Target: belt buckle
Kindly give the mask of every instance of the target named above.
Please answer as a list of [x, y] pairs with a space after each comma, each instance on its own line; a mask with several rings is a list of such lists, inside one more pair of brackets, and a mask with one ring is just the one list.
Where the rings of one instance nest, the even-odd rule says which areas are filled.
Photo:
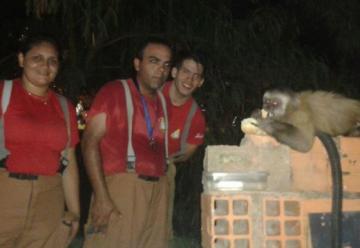
[[127, 164], [127, 172], [135, 172], [135, 161], [128, 161]]

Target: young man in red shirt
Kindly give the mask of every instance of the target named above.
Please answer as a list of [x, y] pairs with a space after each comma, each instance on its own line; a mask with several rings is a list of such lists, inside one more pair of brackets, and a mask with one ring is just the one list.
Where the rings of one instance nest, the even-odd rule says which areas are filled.
[[[166, 177], [165, 140], [165, 113], [158, 95], [158, 90], [166, 80], [170, 71], [171, 49], [165, 41], [160, 39], [150, 39], [143, 44], [133, 61], [136, 73], [135, 77], [126, 80], [115, 80], [105, 85], [96, 96], [88, 114], [87, 125], [83, 135], [82, 146], [85, 164], [93, 190], [93, 195], [84, 247], [131, 248], [167, 248], [167, 223], [168, 186]], [[126, 100], [126, 93], [125, 83], [128, 87], [132, 101], [133, 110], [132, 125], [128, 124], [128, 116], [129, 106]], [[128, 142], [130, 134], [136, 160], [130, 163], [128, 153]], [[133, 131], [129, 133], [129, 125]]]
[[169, 118], [169, 147], [170, 161], [167, 172], [169, 183], [170, 194], [168, 211], [169, 229], [169, 236], [171, 240], [173, 236], [172, 224], [173, 206], [175, 187], [175, 182], [176, 168], [175, 163], [180, 162], [184, 162], [190, 158], [204, 141], [205, 125], [205, 119], [201, 111], [192, 95], [195, 90], [201, 87], [204, 82], [204, 66], [203, 57], [199, 54], [195, 52], [184, 52], [179, 54], [171, 73], [173, 80], [164, 85], [162, 90], [167, 101], [167, 106]]

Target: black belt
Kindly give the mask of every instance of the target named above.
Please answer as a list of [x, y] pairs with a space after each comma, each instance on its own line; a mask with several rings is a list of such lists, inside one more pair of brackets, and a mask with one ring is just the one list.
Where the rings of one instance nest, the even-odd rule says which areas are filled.
[[[30, 174], [22, 173], [17, 173], [9, 172], [8, 176], [12, 178], [23, 180], [36, 180], [39, 178], [37, 177], [39, 176]], [[4, 168], [6, 169], [5, 163], [6, 159], [7, 158], [0, 160], [0, 168]]]
[[138, 175], [138, 179], [139, 178], [146, 181], [156, 182], [159, 181], [160, 178], [159, 177], [151, 176], [142, 175]]
[[21, 173], [15, 173], [9, 172], [9, 177], [22, 180], [37, 180], [38, 178], [38, 176], [36, 175]]

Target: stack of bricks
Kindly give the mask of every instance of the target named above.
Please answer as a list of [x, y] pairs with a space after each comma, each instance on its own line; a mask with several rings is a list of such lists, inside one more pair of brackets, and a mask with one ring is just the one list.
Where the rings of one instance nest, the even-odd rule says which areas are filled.
[[209, 238], [203, 240], [203, 247], [248, 247], [252, 246], [252, 222], [250, 212], [252, 209], [251, 200], [249, 196], [241, 195], [204, 195], [202, 198], [202, 206], [204, 207], [202, 213], [202, 219], [205, 220], [202, 227], [205, 232], [209, 234]]
[[[257, 171], [269, 171], [268, 181], [264, 190], [236, 190], [228, 191], [219, 189], [210, 191], [205, 191], [202, 195], [202, 248], [311, 248], [311, 238], [309, 234], [309, 214], [316, 213], [330, 212], [331, 200], [331, 183], [330, 170], [326, 153], [319, 141], [315, 142], [313, 149], [308, 153], [304, 154], [293, 151], [268, 137], [262, 136], [246, 136], [240, 146], [211, 146], [207, 147], [204, 163], [204, 173], [223, 172], [230, 173], [243, 173]], [[345, 194], [343, 206], [343, 211], [360, 211], [360, 200], [359, 196], [360, 186], [360, 139], [340, 137], [337, 141], [342, 160], [344, 176], [344, 188]], [[204, 189], [209, 182], [203, 179]]]

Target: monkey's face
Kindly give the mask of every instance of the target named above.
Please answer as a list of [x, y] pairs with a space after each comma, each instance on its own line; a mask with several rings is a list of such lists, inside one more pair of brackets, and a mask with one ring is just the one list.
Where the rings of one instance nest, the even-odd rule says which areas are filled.
[[263, 108], [267, 113], [266, 119], [267, 118], [279, 118], [285, 115], [286, 111], [286, 107], [289, 101], [289, 96], [284, 93], [277, 92], [273, 91], [268, 91], [264, 94], [263, 101]]

